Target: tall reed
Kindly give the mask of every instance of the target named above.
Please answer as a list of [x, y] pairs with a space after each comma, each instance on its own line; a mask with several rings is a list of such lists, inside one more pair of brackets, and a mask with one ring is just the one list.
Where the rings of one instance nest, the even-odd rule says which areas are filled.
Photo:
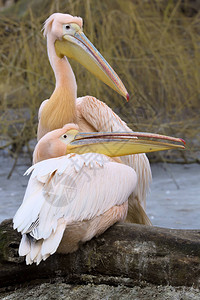
[[[49, 15], [57, 11], [74, 15], [80, 15], [84, 20], [84, 32], [110, 63], [122, 79], [130, 94], [130, 102], [126, 103], [121, 97], [95, 78], [76, 62], [70, 61], [76, 76], [78, 87], [78, 95], [92, 95], [104, 101], [124, 119], [131, 128], [138, 130], [179, 136], [186, 139], [190, 151], [184, 152], [181, 159], [185, 161], [198, 160], [200, 135], [200, 122], [198, 114], [200, 103], [200, 53], [199, 14], [189, 17], [183, 14], [181, 10], [181, 1], [167, 1], [97, 0], [67, 0], [59, 1], [43, 0], [29, 1], [21, 0], [14, 6], [0, 14], [0, 108], [1, 112], [0, 123], [2, 147], [12, 145], [13, 151], [18, 151], [23, 145], [27, 145], [36, 133], [38, 107], [43, 100], [49, 98], [54, 88], [55, 80], [48, 61], [46, 50], [46, 42], [41, 33], [42, 24]], [[181, 153], [177, 152], [173, 158], [176, 162], [179, 158]], [[164, 157], [160, 155], [154, 156], [159, 159]], [[165, 159], [170, 158], [165, 155]]]

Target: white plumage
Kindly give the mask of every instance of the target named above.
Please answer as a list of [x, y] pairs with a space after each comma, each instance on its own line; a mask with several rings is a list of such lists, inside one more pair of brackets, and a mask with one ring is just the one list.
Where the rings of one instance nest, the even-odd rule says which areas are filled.
[[27, 170], [26, 175], [32, 172], [23, 201], [13, 220], [15, 229], [22, 233], [22, 239], [20, 245], [19, 254], [23, 256], [26, 255], [26, 263], [30, 264], [34, 262], [38, 264], [56, 251], [67, 227], [74, 223], [92, 219], [101, 215], [114, 206], [119, 206], [126, 202], [136, 186], [137, 178], [135, 171], [131, 168], [125, 165], [114, 162], [109, 158], [103, 155], [91, 153], [80, 155], [68, 155], [42, 161], [34, 165]]

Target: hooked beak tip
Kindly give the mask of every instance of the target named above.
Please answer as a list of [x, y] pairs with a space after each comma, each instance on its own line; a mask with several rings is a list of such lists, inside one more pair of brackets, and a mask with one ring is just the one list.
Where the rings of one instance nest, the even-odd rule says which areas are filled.
[[126, 97], [127, 102], [129, 102], [129, 94], [127, 92]]
[[183, 143], [185, 146], [186, 143], [184, 139], [180, 138], [180, 139]]

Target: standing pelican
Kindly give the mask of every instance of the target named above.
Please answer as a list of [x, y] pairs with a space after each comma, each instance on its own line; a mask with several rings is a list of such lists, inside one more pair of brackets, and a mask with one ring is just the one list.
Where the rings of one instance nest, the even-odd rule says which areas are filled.
[[[137, 175], [133, 168], [121, 163], [116, 163], [113, 157], [135, 153], [157, 151], [169, 149], [183, 149], [182, 140], [174, 138], [149, 134], [129, 133], [89, 133], [79, 134], [77, 125], [68, 124], [61, 128], [48, 133], [40, 139], [34, 151], [34, 158], [35, 164], [27, 170], [26, 175], [32, 172], [23, 201], [13, 220], [15, 229], [22, 233], [22, 238], [19, 249], [19, 255], [26, 256], [26, 263], [30, 264], [34, 262], [38, 264], [56, 251], [66, 253], [77, 250], [79, 242], [84, 242], [101, 233], [118, 221], [122, 221], [126, 218], [128, 207], [128, 198], [135, 188], [137, 181]], [[162, 142], [147, 140], [153, 138], [168, 141]], [[178, 142], [179, 145], [169, 143], [169, 141]]]
[[[61, 127], [68, 123], [74, 123], [78, 124], [80, 131], [85, 132], [103, 131], [118, 132], [122, 131], [131, 132], [133, 131], [104, 103], [91, 96], [82, 97], [77, 99], [77, 87], [75, 77], [67, 57], [75, 59], [97, 77], [128, 100], [129, 96], [123, 84], [115, 72], [98, 51], [91, 43], [84, 34], [82, 30], [82, 19], [78, 17], [74, 17], [68, 14], [55, 13], [46, 20], [44, 27], [44, 36], [47, 37], [47, 47], [49, 60], [55, 75], [56, 83], [55, 89], [49, 100], [45, 100], [41, 105], [39, 112], [38, 140], [48, 132]], [[138, 180], [137, 186], [133, 193], [129, 199], [129, 208], [127, 217], [127, 221], [144, 224], [151, 224], [144, 210], [145, 208], [146, 197], [151, 179], [151, 171], [148, 159], [145, 154], [127, 156], [121, 158], [121, 162], [133, 167], [137, 174]]]

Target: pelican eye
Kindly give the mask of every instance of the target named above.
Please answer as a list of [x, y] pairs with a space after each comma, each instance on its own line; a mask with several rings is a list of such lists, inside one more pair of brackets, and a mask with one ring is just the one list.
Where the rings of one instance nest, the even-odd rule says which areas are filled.
[[65, 138], [66, 140], [67, 136], [66, 133], [65, 135], [64, 133], [63, 138]]
[[70, 29], [70, 25], [66, 25], [65, 27], [68, 31]]

